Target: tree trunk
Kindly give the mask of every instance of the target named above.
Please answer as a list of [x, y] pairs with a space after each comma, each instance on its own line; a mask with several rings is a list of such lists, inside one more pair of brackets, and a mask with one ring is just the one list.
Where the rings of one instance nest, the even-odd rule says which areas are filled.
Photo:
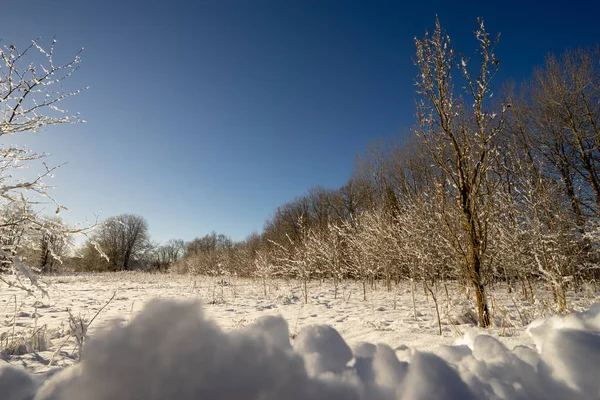
[[472, 220], [469, 233], [470, 239], [470, 254], [469, 265], [467, 266], [470, 280], [474, 290], [476, 299], [479, 321], [479, 325], [484, 328], [490, 326], [490, 319], [486, 296], [485, 293], [485, 286], [483, 283], [481, 273], [481, 260], [479, 250], [480, 242], [476, 235], [474, 224]]
[[478, 309], [479, 323], [481, 327], [488, 327], [490, 324], [490, 319], [488, 307], [487, 302], [485, 295], [485, 287], [481, 282], [476, 279], [472, 279], [472, 283], [474, 288], [477, 304]]
[[337, 279], [334, 275], [333, 279], [334, 289], [334, 299], [337, 299], [338, 290], [338, 286], [339, 284]]
[[307, 283], [307, 279], [304, 279], [303, 286], [304, 286], [304, 290], [305, 304], [309, 303], [308, 302], [308, 294]]
[[479, 325], [484, 328], [490, 326], [490, 318], [485, 291], [485, 286], [482, 279], [481, 272], [481, 259], [480, 255], [481, 247], [481, 242], [476, 225], [473, 213], [471, 210], [467, 189], [462, 193], [463, 199], [463, 212], [466, 217], [469, 237], [469, 251], [470, 249], [468, 271], [470, 280], [475, 292], [479, 321]]
[[558, 308], [558, 312], [561, 313], [565, 313], [567, 309], [566, 302], [566, 298], [564, 284], [558, 283], [558, 282], [554, 284], [554, 290], [555, 298]]
[[563, 182], [565, 191], [568, 198], [577, 223], [581, 232], [583, 233], [583, 226], [585, 225], [585, 221], [579, 205], [578, 199], [576, 198], [574, 185], [570, 174], [568, 169], [565, 165], [561, 165], [560, 170], [561, 177]]

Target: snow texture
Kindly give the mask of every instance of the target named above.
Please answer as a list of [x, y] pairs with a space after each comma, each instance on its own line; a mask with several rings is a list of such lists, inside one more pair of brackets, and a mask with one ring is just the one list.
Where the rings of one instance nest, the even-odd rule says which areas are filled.
[[386, 345], [359, 344], [352, 350], [333, 327], [322, 325], [304, 327], [291, 344], [287, 323], [281, 317], [267, 316], [242, 329], [226, 333], [205, 317], [198, 303], [154, 300], [128, 325], [114, 327], [96, 335], [85, 347], [81, 363], [54, 373], [32, 375], [0, 360], [0, 395], [7, 400], [45, 400], [174, 399], [187, 400], [209, 398], [228, 399], [375, 399], [591, 399], [600, 397], [600, 380], [596, 378], [600, 361], [600, 303], [586, 311], [536, 321], [527, 328], [535, 343], [533, 347], [520, 346], [511, 351], [494, 337], [470, 331], [455, 345], [442, 347], [437, 355], [401, 347], [395, 350]]

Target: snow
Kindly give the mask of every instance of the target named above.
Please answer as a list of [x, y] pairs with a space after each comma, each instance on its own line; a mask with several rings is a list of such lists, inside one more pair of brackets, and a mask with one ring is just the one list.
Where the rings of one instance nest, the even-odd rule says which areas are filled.
[[[426, 300], [421, 290], [416, 307], [420, 315], [414, 320], [410, 287], [407, 283], [388, 292], [384, 288], [368, 291], [368, 301], [362, 301], [362, 287], [347, 282], [337, 299], [333, 298], [331, 284], [312, 283], [308, 305], [302, 302], [300, 283], [273, 281], [266, 297], [261, 283], [234, 279], [225, 285], [215, 280], [166, 275], [109, 274], [53, 277], [49, 282], [50, 299], [39, 300], [3, 290], [0, 294], [0, 308], [11, 318], [19, 312], [16, 323], [0, 327], [0, 335], [16, 329], [31, 333], [32, 326], [46, 326], [48, 350], [6, 357], [8, 362], [0, 360], [0, 398], [9, 400], [132, 399], [374, 399], [588, 399], [600, 397], [600, 382], [597, 378], [600, 361], [600, 305], [594, 291], [588, 290], [568, 299], [573, 308], [568, 316], [552, 315], [544, 305], [544, 292], [539, 288], [537, 304], [527, 306], [525, 299], [500, 287], [491, 293], [493, 306], [507, 315], [495, 328], [483, 331], [471, 325], [450, 325], [454, 312], [466, 306], [455, 287], [445, 301], [442, 288], [437, 296], [445, 325], [444, 336], [438, 336], [433, 300]], [[76, 363], [75, 340], [68, 337], [68, 312], [89, 322], [103, 306], [107, 305], [90, 325], [80, 363]], [[519, 325], [516, 307], [523, 318], [539, 317], [526, 326]], [[116, 290], [115, 300], [106, 305]], [[59, 368], [48, 365], [51, 359]], [[512, 324], [510, 330], [501, 324]]]

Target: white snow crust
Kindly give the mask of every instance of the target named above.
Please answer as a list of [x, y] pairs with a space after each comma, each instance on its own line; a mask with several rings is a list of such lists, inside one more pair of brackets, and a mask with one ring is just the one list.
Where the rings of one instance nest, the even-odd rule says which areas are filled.
[[495, 337], [470, 331], [453, 346], [444, 345], [438, 355], [402, 347], [394, 350], [389, 345], [360, 343], [352, 349], [334, 328], [326, 325], [306, 326], [291, 340], [287, 323], [282, 317], [266, 316], [243, 328], [226, 332], [205, 317], [199, 302], [181, 302], [170, 300], [153, 300], [128, 324], [115, 326], [97, 334], [84, 349], [82, 362], [58, 372], [35, 375], [7, 364], [0, 367], [0, 392], [5, 400], [34, 400], [193, 399], [418, 399], [591, 399], [600, 397], [600, 382], [597, 369], [600, 364], [600, 303], [586, 311], [534, 321], [527, 330], [536, 345], [516, 347], [512, 352]]
[[[42, 328], [46, 331], [42, 349], [26, 349], [24, 354], [0, 358], [0, 400], [218, 399], [542, 399], [600, 399], [600, 304], [595, 289], [570, 294], [569, 302], [572, 306], [569, 315], [552, 315], [543, 289], [536, 290], [536, 303], [499, 287], [489, 294], [497, 317], [492, 328], [481, 330], [471, 324], [469, 303], [457, 288], [438, 289], [443, 335], [439, 337], [434, 304], [420, 292], [413, 310], [410, 285], [369, 290], [364, 302], [361, 287], [349, 281], [335, 298], [330, 284], [312, 283], [307, 305], [302, 298], [299, 282], [272, 281], [266, 295], [260, 283], [243, 280], [225, 282], [166, 275], [126, 274], [59, 276], [48, 281], [51, 298], [38, 299], [7, 291], [0, 293], [0, 304], [5, 320], [0, 333], [9, 338], [13, 330], [24, 337]], [[88, 327], [81, 362], [76, 362], [78, 350], [69, 322], [69, 314], [88, 322], [99, 312], [97, 318]]]

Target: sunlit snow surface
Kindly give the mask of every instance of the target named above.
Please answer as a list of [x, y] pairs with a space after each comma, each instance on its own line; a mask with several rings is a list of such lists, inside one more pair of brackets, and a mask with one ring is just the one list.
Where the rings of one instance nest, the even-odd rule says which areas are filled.
[[[593, 305], [586, 311], [536, 320], [523, 332], [530, 340], [515, 334], [523, 344], [510, 351], [499, 339], [461, 325], [464, 336], [438, 338], [438, 343], [455, 343], [437, 345], [434, 353], [391, 343], [386, 336], [365, 335], [387, 344], [369, 343], [345, 339], [343, 330], [323, 324], [297, 323], [300, 317], [283, 319], [275, 312], [253, 318], [250, 322], [223, 330], [211, 315], [211, 304], [202, 305], [196, 300], [177, 301], [164, 299], [150, 301], [128, 322], [122, 320], [95, 332], [85, 348], [82, 363], [36, 374], [28, 372], [12, 359], [10, 364], [0, 361], [0, 398], [10, 400], [33, 399], [364, 399], [600, 399], [600, 305]], [[313, 305], [292, 304], [301, 316], [305, 309], [318, 314], [318, 299], [312, 298]], [[390, 307], [389, 314], [399, 317], [411, 311], [404, 303], [395, 310]], [[377, 329], [373, 332], [400, 333], [400, 325], [391, 324], [392, 330]], [[388, 302], [390, 298], [372, 293], [373, 301]], [[420, 336], [435, 338], [429, 325]], [[232, 313], [230, 304], [224, 301], [222, 313]], [[375, 313], [386, 314], [382, 307], [371, 303]], [[425, 304], [420, 302], [421, 314], [430, 313]], [[108, 305], [107, 315], [117, 316]], [[261, 307], [255, 302], [251, 302], [255, 310]], [[348, 311], [348, 316], [356, 317], [356, 313]], [[313, 291], [319, 293], [318, 285]]]

